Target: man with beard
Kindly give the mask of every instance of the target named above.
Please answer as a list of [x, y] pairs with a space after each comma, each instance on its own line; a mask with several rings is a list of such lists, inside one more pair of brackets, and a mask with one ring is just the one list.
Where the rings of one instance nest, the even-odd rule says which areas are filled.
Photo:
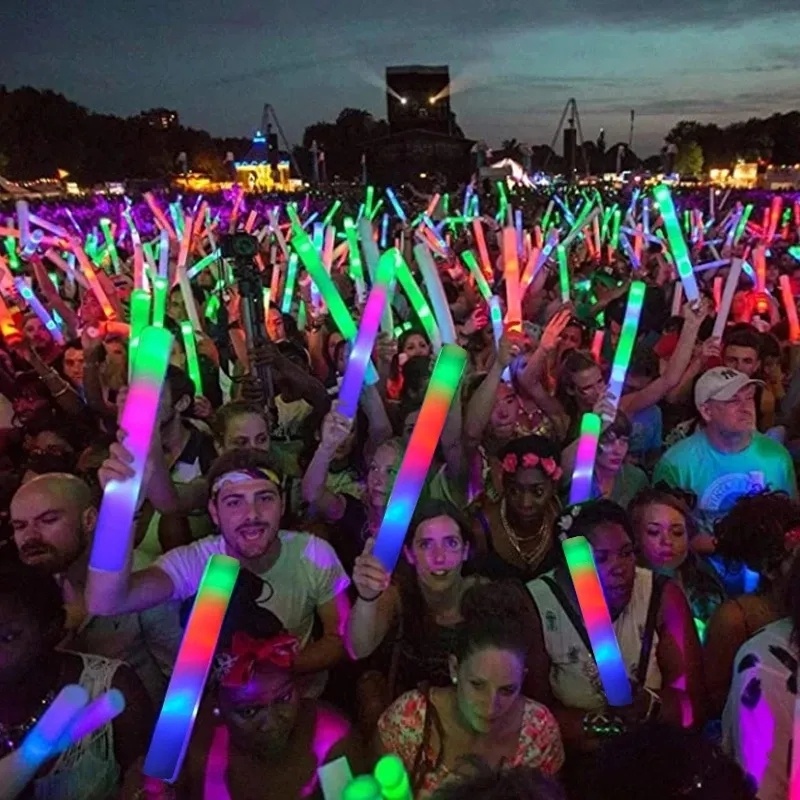
[[84, 597], [91, 540], [97, 515], [89, 487], [77, 477], [62, 473], [49, 473], [34, 478], [17, 490], [11, 501], [11, 523], [18, 552], [23, 563], [55, 577], [61, 586], [67, 613], [67, 637], [61, 645], [65, 648], [127, 662], [135, 670], [155, 702], [160, 704], [183, 635], [179, 624], [178, 605], [174, 603], [140, 613], [129, 613], [103, 618], [87, 614]]
[[[196, 593], [209, 556], [221, 553], [238, 559], [244, 568], [261, 580], [262, 589], [256, 605], [272, 612], [300, 643], [293, 671], [308, 679], [302, 688], [304, 696], [317, 698], [324, 688], [327, 670], [337, 664], [344, 655], [343, 630], [349, 610], [346, 591], [350, 582], [330, 544], [308, 534], [280, 529], [284, 505], [281, 478], [273, 469], [268, 455], [258, 450], [230, 450], [215, 461], [207, 477], [210, 488], [208, 512], [221, 533], [170, 551], [145, 570], [114, 573], [89, 570], [87, 600], [91, 613], [106, 615], [141, 611], [171, 600], [185, 601]], [[110, 480], [128, 480], [132, 475], [129, 458], [111, 457], [99, 472], [103, 486]], [[322, 636], [312, 640], [315, 617], [321, 624]]]

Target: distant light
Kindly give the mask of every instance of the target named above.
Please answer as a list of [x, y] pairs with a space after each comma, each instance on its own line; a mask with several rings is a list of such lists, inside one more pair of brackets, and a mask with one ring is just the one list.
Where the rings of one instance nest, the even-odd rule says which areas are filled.
[[437, 99], [435, 96], [431, 96], [429, 99], [429, 103], [432, 105], [434, 105], [435, 104]]
[[423, 179], [427, 178], [427, 174], [425, 173], [420, 173], [419, 177], [422, 179]]
[[403, 105], [407, 105], [408, 101], [406, 97], [401, 97], [400, 99], [400, 103]]

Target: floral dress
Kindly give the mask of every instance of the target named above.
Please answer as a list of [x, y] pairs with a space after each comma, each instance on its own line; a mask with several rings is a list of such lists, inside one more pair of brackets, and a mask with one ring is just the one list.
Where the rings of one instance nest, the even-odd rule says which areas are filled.
[[[546, 707], [524, 697], [523, 717], [517, 749], [513, 757], [503, 764], [508, 768], [522, 766], [535, 767], [548, 776], [556, 775], [564, 763], [564, 751], [559, 729], [556, 720]], [[386, 752], [395, 754], [401, 758], [407, 770], [411, 774], [422, 746], [429, 700], [428, 696], [420, 690], [412, 690], [399, 697], [383, 714], [378, 723], [380, 738]], [[452, 774], [446, 765], [442, 764], [425, 774], [417, 796], [419, 800], [428, 796], [440, 787]], [[424, 762], [435, 765], [436, 754], [428, 741], [425, 745]]]

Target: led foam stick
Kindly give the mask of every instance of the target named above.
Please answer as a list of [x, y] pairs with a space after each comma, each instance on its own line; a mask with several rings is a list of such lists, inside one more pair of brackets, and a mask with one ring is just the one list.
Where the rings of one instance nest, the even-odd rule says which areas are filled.
[[613, 415], [616, 416], [616, 411], [621, 397], [627, 371], [635, 342], [646, 289], [645, 283], [635, 280], [630, 287], [626, 310], [613, 362], [608, 388], [613, 406]]
[[347, 758], [343, 756], [318, 768], [317, 773], [324, 800], [341, 800], [345, 789], [353, 780], [352, 772]]
[[[438, 270], [430, 252], [425, 245], [420, 244], [414, 247], [413, 251], [415, 259], [420, 269], [433, 309], [442, 342], [446, 344], [456, 343], [457, 338], [453, 320]], [[516, 257], [516, 246], [514, 242], [514, 254]], [[510, 229], [513, 238], [514, 229]]]
[[384, 253], [380, 260], [375, 281], [370, 292], [361, 319], [357, 335], [349, 357], [339, 393], [338, 410], [344, 417], [350, 420], [355, 418], [358, 407], [358, 402], [376, 338], [378, 333], [383, 310], [388, 301], [390, 287], [394, 276], [396, 262], [399, 257], [399, 252], [393, 249]]
[[109, 572], [120, 572], [125, 568], [133, 535], [133, 522], [153, 433], [157, 420], [160, 395], [172, 347], [172, 335], [164, 328], [148, 327], [141, 334], [132, 373], [132, 379], [120, 421], [120, 428], [127, 433], [125, 444], [133, 459], [131, 465], [135, 475], [126, 481], [111, 480], [105, 488], [97, 520], [89, 567], [95, 570]]
[[238, 560], [216, 553], [208, 559], [184, 634], [166, 694], [152, 737], [143, 770], [146, 775], [171, 783], [177, 780], [188, 745], [200, 701], [212, 662], [225, 615], [235, 586], [240, 567]]
[[0, 332], [4, 341], [10, 348], [19, 345], [23, 340], [22, 334], [15, 322], [12, 313], [0, 295]]
[[484, 299], [488, 302], [492, 295], [491, 289], [485, 277], [481, 271], [471, 250], [466, 250], [461, 253], [461, 259], [466, 265], [469, 271], [473, 277], [480, 292]]
[[573, 505], [585, 502], [591, 499], [594, 467], [602, 424], [600, 417], [593, 413], [584, 413], [581, 420], [580, 434], [570, 487], [569, 504]]
[[29, 222], [40, 227], [58, 237], [68, 240], [70, 235], [65, 229], [46, 220], [39, 216], [29, 212]]
[[568, 303], [570, 298], [570, 278], [566, 251], [562, 245], [557, 246], [557, 254], [559, 269], [559, 280], [562, 303]]
[[516, 234], [514, 227], [505, 227], [502, 231], [502, 252], [506, 290], [507, 309], [505, 322], [509, 330], [517, 332], [522, 332], [522, 319], [520, 278]]
[[293, 294], [296, 280], [298, 264], [298, 256], [293, 251], [290, 255], [287, 270], [281, 307], [281, 313], [290, 313]]
[[23, 247], [27, 246], [31, 236], [30, 223], [30, 215], [28, 203], [24, 200], [20, 200], [16, 202], [16, 212], [21, 244]]
[[568, 250], [575, 238], [577, 238], [588, 225], [593, 224], [598, 224], [598, 217], [602, 210], [596, 206], [583, 218], [576, 223], [562, 243], [563, 246]]
[[473, 233], [479, 256], [482, 270], [487, 280], [493, 279], [494, 273], [489, 257], [482, 224], [481, 219], [477, 218], [472, 221]]
[[677, 218], [673, 201], [670, 191], [665, 185], [659, 185], [654, 190], [654, 197], [658, 204], [666, 231], [667, 237], [684, 290], [687, 299], [691, 304], [699, 301], [699, 291], [690, 258], [687, 246]]
[[152, 282], [153, 295], [152, 314], [152, 326], [163, 327], [166, 313], [167, 300], [169, 292], [169, 287], [167, 279], [158, 275]]
[[94, 269], [82, 247], [77, 242], [73, 242], [72, 248], [77, 258], [84, 276], [88, 283], [91, 290], [95, 295], [102, 309], [104, 314], [108, 320], [116, 319], [116, 314], [112, 306], [95, 273]]
[[737, 289], [742, 268], [743, 261], [739, 258], [732, 258], [726, 282], [723, 290], [719, 308], [715, 320], [711, 336], [720, 340], [725, 330], [733, 298]]
[[602, 358], [602, 352], [604, 341], [604, 331], [602, 328], [594, 331], [590, 352], [596, 364], [600, 365]]
[[562, 541], [562, 547], [588, 635], [601, 682], [609, 705], [615, 707], [630, 705], [632, 701], [630, 682], [627, 674], [598, 576], [591, 547], [585, 537], [579, 536]]
[[27, 284], [23, 278], [19, 277], [14, 280], [14, 284], [22, 298], [42, 323], [56, 342], [60, 345], [64, 344], [64, 337], [60, 329], [33, 291]]
[[205, 256], [194, 264], [186, 273], [188, 279], [193, 279], [205, 269], [220, 258], [220, 250], [215, 250], [206, 256]]
[[167, 280], [169, 276], [169, 235], [167, 231], [162, 229], [159, 241], [159, 252], [158, 275]]
[[405, 224], [408, 222], [407, 217], [398, 200], [395, 193], [391, 187], [387, 187], [385, 191], [390, 203], [392, 206], [397, 217]]
[[380, 234], [380, 244], [381, 248], [386, 249], [387, 245], [388, 235], [388, 227], [390, 219], [388, 213], [384, 213], [382, 217], [381, 223]]
[[158, 205], [156, 200], [151, 192], [145, 192], [143, 197], [155, 219], [156, 223], [160, 229], [167, 232], [170, 238], [176, 238], [175, 233], [168, 220]]
[[328, 226], [332, 221], [339, 208], [340, 208], [342, 203], [340, 199], [336, 199], [323, 220], [323, 225]]
[[20, 748], [23, 761], [27, 766], [41, 765], [56, 752], [64, 734], [71, 723], [88, 702], [88, 694], [85, 688], [74, 684], [63, 687], [31, 731], [26, 736]]
[[389, 573], [393, 571], [403, 545], [404, 537], [421, 492], [451, 405], [457, 394], [467, 360], [467, 352], [456, 345], [444, 345], [438, 356], [422, 406], [396, 478], [375, 542], [373, 554]]
[[195, 339], [195, 330], [190, 321], [186, 320], [181, 322], [180, 327], [187, 361], [188, 373], [195, 386], [195, 395], [203, 395], [203, 390]]
[[[373, 228], [368, 219], [360, 219], [356, 226], [366, 264], [371, 281], [374, 283], [380, 258], [380, 251], [375, 241]], [[384, 308], [381, 324], [382, 332], [391, 333], [394, 327], [394, 323], [391, 305], [391, 298], [393, 294], [393, 288], [390, 288], [389, 301]], [[366, 287], [364, 287], [364, 297], [366, 297]]]
[[798, 315], [797, 306], [792, 292], [789, 275], [781, 275], [779, 279], [782, 298], [789, 325], [790, 337], [790, 342], [794, 344], [800, 342], [800, 323], [798, 320]]
[[737, 244], [746, 229], [749, 218], [752, 213], [754, 207], [753, 204], [747, 204], [739, 220], [734, 236], [734, 244]]
[[396, 754], [390, 754], [382, 757], [378, 762], [374, 771], [374, 776], [380, 786], [384, 800], [413, 800], [409, 777], [402, 760]]
[[489, 300], [490, 318], [496, 347], [499, 351], [499, 345], [505, 331], [504, 327], [502, 311], [500, 300], [497, 296], [492, 296]]
[[380, 786], [372, 775], [363, 775], [354, 779], [345, 789], [340, 800], [382, 800], [382, 795]]
[[151, 296], [148, 292], [141, 289], [134, 289], [131, 294], [130, 305], [129, 361], [132, 370], [135, 357], [142, 331], [148, 326], [150, 319]]
[[383, 198], [379, 198], [378, 201], [372, 209], [370, 214], [368, 216], [368, 220], [373, 221], [381, 208], [382, 208], [384, 202]]
[[111, 226], [111, 221], [106, 218], [101, 218], [100, 224], [115, 273], [119, 273], [121, 268], [121, 264], [115, 241], [113, 232]]

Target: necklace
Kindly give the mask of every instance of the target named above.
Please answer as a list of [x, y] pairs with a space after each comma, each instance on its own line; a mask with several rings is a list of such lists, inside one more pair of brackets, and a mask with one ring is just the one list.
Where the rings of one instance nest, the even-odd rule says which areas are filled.
[[16, 725], [8, 726], [0, 723], [0, 757], [12, 752], [18, 748], [27, 734], [38, 722], [41, 717], [54, 700], [56, 693], [55, 689], [51, 689], [42, 698], [38, 704], [37, 710], [25, 721]]
[[[507, 519], [506, 508], [506, 500], [502, 499], [500, 506], [500, 519], [505, 533], [510, 543], [515, 551], [528, 568], [534, 569], [541, 563], [550, 547], [551, 540], [546, 531], [551, 515], [550, 509], [546, 510], [539, 528], [534, 534], [524, 537], [518, 536]], [[534, 546], [529, 549], [523, 546], [529, 542], [533, 542]]]

